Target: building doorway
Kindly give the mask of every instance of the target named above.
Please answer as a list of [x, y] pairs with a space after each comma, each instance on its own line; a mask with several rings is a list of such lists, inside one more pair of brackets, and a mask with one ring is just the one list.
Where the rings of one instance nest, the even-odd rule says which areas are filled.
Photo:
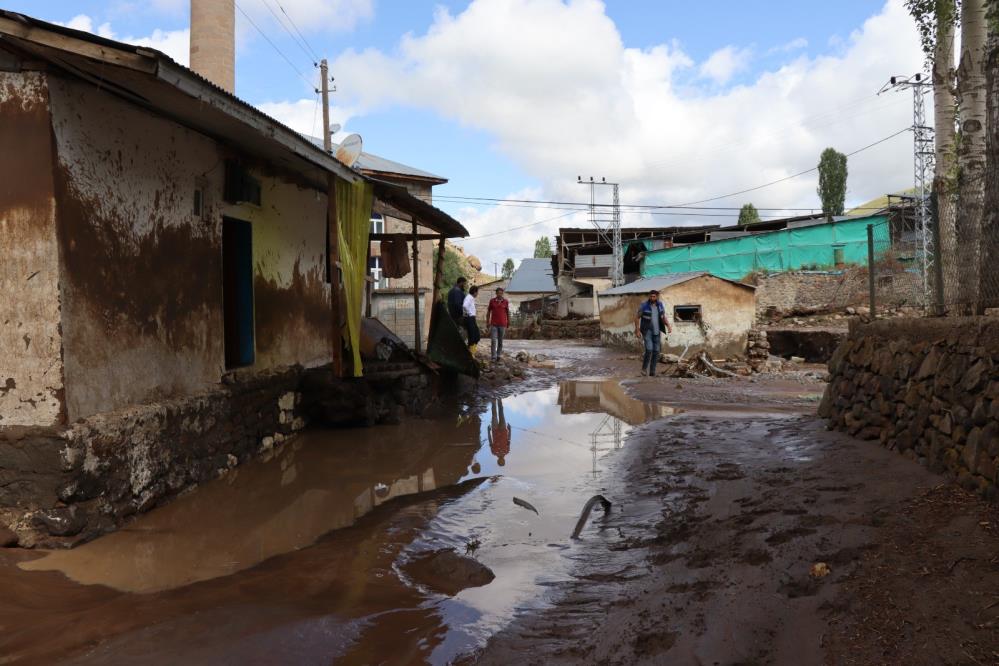
[[255, 360], [252, 226], [249, 222], [223, 217], [222, 247], [224, 334], [225, 365], [227, 369], [252, 365]]

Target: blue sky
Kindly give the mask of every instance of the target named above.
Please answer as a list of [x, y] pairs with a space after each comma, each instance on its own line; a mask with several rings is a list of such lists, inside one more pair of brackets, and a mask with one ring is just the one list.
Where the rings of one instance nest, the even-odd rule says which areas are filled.
[[[586, 192], [573, 184], [576, 173], [608, 176], [623, 183], [622, 199], [636, 203], [690, 201], [754, 186], [813, 165], [825, 144], [848, 152], [905, 126], [911, 108], [902, 97], [872, 96], [890, 74], [914, 72], [922, 65], [914, 30], [898, 0], [819, 2], [781, 0], [699, 3], [674, 1], [518, 0], [437, 1], [405, 0], [269, 0], [238, 0], [238, 4], [304, 75], [315, 78], [312, 60], [267, 10], [286, 10], [303, 32], [310, 48], [334, 62], [337, 113], [348, 131], [361, 133], [367, 150], [448, 177], [451, 183], [435, 190], [439, 205], [462, 219], [478, 239], [465, 244], [487, 264], [527, 253], [536, 235], [553, 232], [560, 224], [586, 222], [577, 216], [544, 223], [560, 210], [488, 206], [443, 200], [447, 195], [582, 200]], [[177, 56], [186, 50], [187, 0], [5, 0], [2, 7], [130, 40], [144, 40]], [[237, 94], [304, 132], [314, 125], [314, 95], [298, 74], [239, 14]], [[911, 185], [911, 144], [902, 136], [852, 160], [849, 204]], [[814, 180], [803, 178], [752, 196], [758, 206], [795, 208], [815, 205]], [[635, 216], [626, 217], [625, 224], [679, 224], [733, 221], [723, 218]], [[718, 205], [739, 206], [745, 197], [724, 200]], [[536, 225], [521, 232], [497, 233], [527, 224]]]

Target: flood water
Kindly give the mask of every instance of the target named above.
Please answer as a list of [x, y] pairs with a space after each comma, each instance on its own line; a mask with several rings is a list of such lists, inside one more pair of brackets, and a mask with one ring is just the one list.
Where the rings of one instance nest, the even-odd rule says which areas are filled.
[[[670, 406], [631, 400], [616, 381], [595, 378], [565, 382], [556, 387], [459, 407], [448, 418], [361, 429], [308, 431], [261, 461], [250, 463], [138, 519], [127, 528], [71, 551], [0, 553], [0, 664], [68, 659], [70, 663], [268, 663], [327, 664], [332, 662], [445, 663], [482, 645], [520, 610], [544, 606], [546, 584], [567, 577], [579, 546], [568, 538], [587, 498], [604, 491], [603, 476], [634, 426], [676, 413]], [[496, 573], [493, 583], [448, 597], [431, 592], [402, 573], [407, 560], [426, 551], [449, 547], [465, 553], [469, 543], [479, 544], [473, 555]], [[599, 508], [582, 534], [583, 542], [600, 531]], [[539, 515], [513, 503], [514, 496], [532, 503]], [[481, 477], [482, 483], [454, 485]]]

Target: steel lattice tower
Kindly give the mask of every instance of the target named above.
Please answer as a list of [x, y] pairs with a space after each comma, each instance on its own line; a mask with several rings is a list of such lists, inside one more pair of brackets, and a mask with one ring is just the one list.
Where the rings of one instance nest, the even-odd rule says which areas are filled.
[[928, 305], [933, 302], [932, 289], [933, 271], [938, 249], [934, 244], [932, 208], [931, 203], [932, 185], [935, 169], [935, 129], [927, 123], [925, 101], [927, 92], [932, 90], [932, 83], [926, 80], [922, 74], [918, 73], [910, 77], [893, 76], [878, 94], [891, 89], [898, 90], [908, 88], [913, 91], [913, 143], [915, 228], [913, 231], [917, 233], [920, 253], [924, 299], [924, 304]]
[[[578, 177], [579, 184], [589, 185], [590, 193], [589, 215], [591, 224], [599, 231], [603, 231], [602, 222], [610, 223], [611, 231], [611, 236], [609, 240], [604, 236], [611, 246], [613, 254], [611, 275], [612, 287], [624, 285], [623, 252], [621, 232], [621, 216], [618, 183], [607, 182], [604, 177], [598, 182], [591, 176], [588, 182]], [[613, 199], [611, 210], [611, 215], [609, 219], [597, 215], [597, 207], [595, 191], [597, 185], [612, 187]], [[607, 204], [599, 204], [604, 208]]]

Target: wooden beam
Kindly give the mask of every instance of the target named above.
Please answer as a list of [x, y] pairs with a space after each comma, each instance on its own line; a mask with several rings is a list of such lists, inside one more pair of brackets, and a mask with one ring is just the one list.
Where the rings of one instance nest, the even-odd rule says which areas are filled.
[[341, 379], [344, 375], [342, 348], [343, 306], [343, 295], [340, 278], [340, 252], [337, 219], [337, 178], [332, 174], [328, 174], [328, 204], [327, 208], [328, 252], [330, 267], [332, 322], [331, 340], [332, 352], [332, 368], [335, 376]]
[[442, 283], [444, 262], [446, 251], [446, 236], [442, 234], [439, 237], [438, 251], [435, 264], [433, 282], [430, 318], [430, 331], [433, 332], [438, 324], [437, 319], [438, 311], [437, 304], [442, 288], [447, 288]]
[[39, 45], [64, 51], [95, 60], [150, 74], [155, 73], [157, 69], [156, 59], [86, 39], [67, 36], [38, 27], [4, 18], [0, 18], [0, 35], [6, 35]]
[[412, 239], [413, 279], [414, 283], [413, 287], [414, 309], [414, 348], [417, 353], [420, 353], [422, 349], [422, 334], [420, 317], [419, 268], [419, 241], [418, 226], [415, 218], [412, 223]]
[[[369, 233], [369, 240], [374, 241], [392, 240], [399, 234], [387, 233]], [[441, 234], [416, 234], [414, 237], [420, 240], [436, 240], [440, 238]]]

